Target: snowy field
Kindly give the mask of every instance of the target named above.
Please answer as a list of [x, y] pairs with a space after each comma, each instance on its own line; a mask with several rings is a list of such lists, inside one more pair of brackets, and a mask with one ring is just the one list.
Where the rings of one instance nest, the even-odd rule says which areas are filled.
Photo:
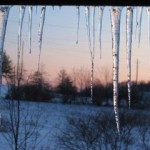
[[[24, 120], [25, 116], [27, 114], [26, 124], [28, 124], [30, 129], [33, 127], [33, 129], [37, 123], [37, 125], [34, 131], [34, 132], [36, 136], [35, 137], [31, 137], [27, 142], [27, 148], [25, 149], [29, 150], [32, 149], [32, 144], [33, 146], [34, 144], [33, 149], [40, 150], [60, 150], [59, 144], [57, 144], [56, 140], [56, 136], [67, 127], [67, 117], [80, 117], [84, 119], [87, 115], [95, 115], [98, 113], [105, 112], [103, 111], [108, 112], [113, 115], [113, 108], [90, 106], [64, 104], [56, 103], [43, 103], [27, 102], [23, 101], [22, 103], [21, 101], [21, 113], [20, 117]], [[0, 150], [11, 150], [10, 145], [12, 145], [11, 140], [11, 134], [9, 134], [10, 131], [1, 130], [0, 135]], [[2, 119], [2, 125], [5, 119], [5, 118], [9, 117], [9, 109], [8, 104], [9, 100], [3, 100], [1, 103]], [[135, 130], [135, 136], [138, 140], [128, 149], [142, 150], [142, 149], [139, 145], [137, 132]], [[139, 113], [145, 113], [149, 115], [150, 117], [150, 112], [148, 111], [144, 111], [138, 110]], [[24, 131], [24, 123], [21, 123], [21, 132]], [[20, 140], [25, 135], [20, 133]], [[149, 132], [148, 137], [149, 143], [150, 141], [150, 134]], [[5, 127], [7, 127], [7, 123], [6, 122]], [[127, 108], [125, 111], [129, 111]], [[35, 122], [38, 120], [38, 123]], [[133, 112], [135, 111], [137, 110], [133, 110]], [[22, 150], [22, 148], [19, 149]], [[36, 143], [35, 141], [36, 138]]]

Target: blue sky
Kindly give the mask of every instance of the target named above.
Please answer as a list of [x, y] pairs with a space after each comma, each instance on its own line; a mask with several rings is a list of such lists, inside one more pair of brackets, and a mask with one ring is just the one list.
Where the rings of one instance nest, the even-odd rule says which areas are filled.
[[[90, 63], [91, 65], [90, 56], [86, 27], [84, 7], [80, 7], [80, 21], [79, 38], [79, 42], [80, 43], [76, 44], [77, 18], [77, 11], [75, 6], [62, 6], [61, 9], [57, 6], [54, 7], [54, 11], [50, 5], [46, 9], [46, 13], [43, 37], [41, 63], [44, 67], [45, 71], [49, 73], [50, 79], [54, 79], [61, 68], [65, 68], [69, 72], [74, 68], [79, 68], [83, 66], [90, 69]], [[136, 64], [136, 59], [139, 58], [139, 80], [144, 80], [148, 81], [150, 78], [150, 58], [150, 49], [148, 46], [147, 36], [148, 30], [146, 9], [144, 9], [143, 14], [141, 44], [139, 49], [137, 45], [137, 42], [134, 38], [134, 33], [133, 36], [133, 41], [132, 64], [132, 80], [135, 80]], [[98, 31], [98, 7], [96, 7], [96, 29], [95, 36], [96, 34], [95, 51], [95, 69], [105, 67], [112, 69], [112, 50], [111, 33], [111, 29], [109, 7], [106, 7], [104, 11], [103, 21], [102, 36], [102, 58], [100, 61], [99, 54]], [[28, 8], [27, 6], [23, 27], [23, 38], [25, 46], [24, 47], [24, 63], [25, 67], [29, 72], [37, 70], [39, 50], [38, 45], [38, 31], [40, 16], [40, 6], [38, 6], [37, 13], [35, 6], [33, 9], [33, 21], [32, 44], [32, 52], [33, 53], [29, 54], [28, 29]], [[7, 28], [5, 46], [4, 48], [15, 64], [17, 61], [17, 39], [19, 27], [19, 6], [13, 6], [10, 11], [9, 19]], [[126, 19], [125, 13], [127, 8], [123, 8], [121, 22], [121, 28], [120, 51], [120, 81], [126, 80], [127, 76], [126, 53], [125, 27]], [[134, 22], [135, 20], [135, 11], [134, 13]]]

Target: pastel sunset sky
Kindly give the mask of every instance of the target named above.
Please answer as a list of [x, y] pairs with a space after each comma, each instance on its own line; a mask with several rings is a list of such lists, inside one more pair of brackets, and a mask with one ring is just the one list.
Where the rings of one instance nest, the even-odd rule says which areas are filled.
[[[77, 68], [84, 67], [90, 69], [91, 62], [90, 57], [90, 53], [88, 45], [88, 40], [86, 28], [85, 11], [83, 6], [80, 7], [80, 18], [79, 41], [76, 45], [77, 33], [77, 11], [75, 6], [62, 6], [61, 9], [57, 6], [54, 7], [54, 11], [52, 6], [47, 6], [46, 10], [45, 23], [44, 27], [42, 48], [41, 59], [41, 65], [44, 66], [44, 70], [49, 73], [49, 79], [51, 80], [55, 79], [60, 69], [65, 68], [69, 73], [73, 68]], [[139, 80], [150, 81], [150, 49], [148, 45], [148, 19], [146, 11], [144, 7], [142, 21], [142, 25], [141, 44], [138, 49], [137, 38], [135, 40], [135, 26], [136, 10], [134, 10], [134, 21], [133, 38], [132, 61], [132, 80], [135, 80], [136, 72], [136, 60], [139, 59]], [[110, 16], [109, 7], [105, 7], [103, 19], [102, 36], [102, 58], [100, 59], [99, 45], [98, 36], [98, 29], [99, 25], [98, 16], [98, 7], [96, 7], [96, 11], [95, 42], [95, 71], [98, 67], [100, 69], [106, 67], [112, 70], [112, 44]], [[41, 6], [38, 6], [37, 13], [36, 12], [36, 7], [33, 8], [32, 48], [32, 54], [29, 53], [28, 26], [28, 19], [29, 15], [27, 6], [23, 25], [23, 29], [22, 38], [24, 41], [24, 66], [29, 72], [37, 70], [38, 64], [38, 57], [39, 53], [38, 42], [38, 30], [40, 18]], [[17, 51], [18, 47], [17, 42], [19, 26], [19, 6], [13, 6], [10, 11], [8, 23], [4, 48], [13, 61], [15, 65], [17, 61]], [[120, 74], [119, 81], [125, 81], [127, 78], [126, 48], [126, 8], [123, 8], [122, 12], [121, 21], [120, 56]], [[92, 32], [92, 26], [91, 29]]]

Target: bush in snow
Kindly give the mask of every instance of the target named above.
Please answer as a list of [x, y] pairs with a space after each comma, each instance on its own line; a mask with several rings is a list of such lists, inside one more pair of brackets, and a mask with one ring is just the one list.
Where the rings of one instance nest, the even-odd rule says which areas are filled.
[[[146, 123], [145, 125], [144, 118], [145, 120], [148, 116], [144, 114], [138, 115], [137, 113], [133, 112], [125, 113], [124, 111], [120, 113], [121, 125], [121, 133], [119, 138], [117, 131], [116, 133], [116, 125], [114, 120], [114, 116], [112, 112], [102, 112], [95, 115], [91, 115], [71, 117], [67, 118], [68, 123], [64, 130], [62, 128], [60, 134], [56, 136], [57, 140], [56, 143], [58, 147], [58, 144], [60, 149], [71, 150], [105, 150], [112, 149], [121, 150], [125, 149], [125, 150], [134, 148], [132, 146], [138, 142], [143, 144], [143, 148], [144, 146], [144, 142], [146, 142], [147, 141], [143, 138], [145, 137], [149, 138], [148, 134], [148, 130], [143, 130], [146, 132], [140, 132], [143, 133], [142, 138], [140, 138], [136, 139], [138, 134], [140, 137], [141, 135], [136, 129], [137, 133], [135, 133], [135, 129], [140, 125], [141, 127], [145, 127]], [[143, 143], [141, 139], [144, 139]]]

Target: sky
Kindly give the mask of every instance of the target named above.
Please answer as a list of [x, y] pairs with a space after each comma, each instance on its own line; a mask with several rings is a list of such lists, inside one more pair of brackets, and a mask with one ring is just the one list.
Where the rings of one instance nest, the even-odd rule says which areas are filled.
[[[75, 6], [64, 6], [60, 7], [56, 6], [54, 8], [51, 6], [47, 6], [46, 9], [45, 23], [44, 27], [41, 57], [41, 65], [48, 74], [49, 78], [51, 81], [55, 79], [59, 71], [64, 68], [68, 71], [66, 72], [71, 72], [73, 68], [77, 68], [84, 67], [90, 70], [91, 62], [91, 58], [89, 49], [88, 44], [88, 40], [86, 28], [85, 11], [83, 6], [80, 7], [80, 16], [79, 41], [76, 45], [77, 35], [77, 10]], [[136, 9], [134, 9], [134, 22], [133, 35], [132, 58], [132, 74], [131, 78], [134, 82], [136, 78], [136, 64], [137, 58], [139, 61], [139, 69], [138, 80], [149, 81], [150, 77], [150, 49], [148, 45], [148, 19], [146, 11], [146, 7], [143, 12], [142, 21], [142, 29], [141, 42], [140, 47], [138, 47], [137, 38], [135, 40], [135, 25]], [[111, 28], [109, 7], [105, 7], [104, 11], [102, 33], [102, 57], [100, 60], [100, 53], [98, 37], [99, 29], [98, 11], [98, 7], [96, 7], [96, 12], [95, 41], [95, 57], [94, 61], [95, 65], [95, 70], [99, 69], [108, 68], [112, 71], [112, 45]], [[38, 67], [38, 57], [39, 53], [38, 40], [38, 30], [40, 18], [41, 6], [38, 6], [36, 12], [36, 7], [33, 8], [32, 49], [32, 54], [29, 53], [28, 26], [28, 17], [29, 19], [28, 6], [26, 9], [25, 18], [24, 18], [22, 38], [24, 42], [24, 66], [26, 70], [30, 73], [36, 71]], [[17, 59], [17, 51], [18, 47], [17, 42], [19, 26], [19, 6], [13, 6], [10, 11], [6, 34], [4, 49], [11, 58], [16, 65]], [[120, 62], [119, 81], [126, 81], [127, 79], [126, 47], [126, 15], [125, 13], [127, 8], [123, 8], [121, 17], [120, 52]], [[100, 73], [96, 75], [101, 76]]]

